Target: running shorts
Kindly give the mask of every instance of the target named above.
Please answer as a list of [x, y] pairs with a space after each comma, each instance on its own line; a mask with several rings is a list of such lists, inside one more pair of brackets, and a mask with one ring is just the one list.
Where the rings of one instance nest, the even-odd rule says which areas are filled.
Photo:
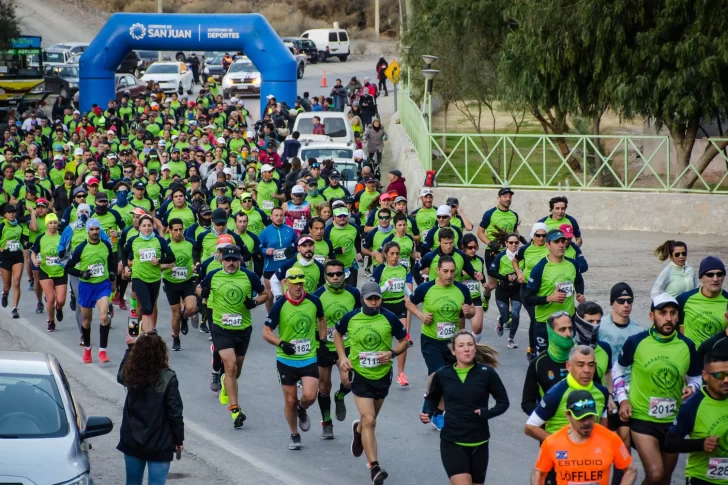
[[[324, 354], [323, 358], [319, 356], [317, 364], [320, 367], [331, 367], [335, 364], [338, 359], [338, 355], [336, 351], [329, 351]], [[348, 357], [350, 348], [345, 346], [345, 352]]]
[[264, 271], [263, 274], [264, 279], [270, 280], [276, 272], [277, 271]]
[[378, 400], [382, 400], [387, 397], [391, 385], [393, 372], [390, 368], [389, 373], [380, 379], [376, 380], [367, 379], [354, 371], [350, 371], [351, 391], [357, 397]]
[[111, 282], [107, 280], [97, 283], [92, 283], [81, 281], [79, 279], [78, 288], [78, 302], [81, 308], [94, 309], [98, 301], [102, 298], [111, 296], [112, 289]]
[[214, 349], [218, 352], [225, 349], [234, 349], [236, 357], [245, 356], [249, 345], [252, 333], [252, 325], [242, 330], [234, 330], [223, 328], [215, 324], [211, 324], [210, 328], [213, 341]]
[[179, 305], [181, 299], [185, 299], [186, 297], [195, 295], [195, 285], [192, 279], [185, 282], [176, 282], [164, 281], [164, 289], [169, 305]]
[[[664, 443], [670, 427], [671, 423], [660, 423], [632, 418], [630, 418], [629, 426], [632, 432], [652, 436], [658, 440], [661, 452], [665, 451]], [[631, 444], [634, 448], [634, 439]]]
[[475, 307], [481, 307], [483, 306], [482, 301], [482, 296], [480, 295], [472, 299], [472, 302]]
[[23, 251], [16, 251], [8, 252], [4, 251], [0, 253], [0, 268], [4, 270], [11, 271], [13, 267], [17, 264], [24, 264], [24, 255]]
[[160, 288], [160, 281], [148, 283], [136, 278], [132, 278], [132, 289], [135, 293], [138, 305], [142, 315], [149, 316], [153, 314], [154, 307], [156, 306]]
[[608, 413], [608, 426], [610, 430], [615, 431], [621, 427], [629, 427], [629, 422], [622, 421], [618, 413]]
[[425, 335], [421, 335], [420, 341], [421, 343], [421, 351], [427, 367], [428, 375], [431, 375], [441, 368], [449, 364], [454, 364], [456, 360], [451, 351], [449, 345], [449, 341], [433, 339]]
[[406, 318], [407, 312], [406, 307], [404, 301], [396, 303], [389, 303], [383, 302], [382, 305], [383, 308], [393, 313], [399, 318]]
[[472, 479], [472, 483], [476, 483], [480, 484], [485, 483], [485, 478], [489, 460], [489, 454], [488, 441], [478, 446], [465, 446], [450, 442], [441, 440], [440, 447], [440, 452], [443, 465], [449, 478], [455, 475], [462, 474], [470, 475]]
[[67, 285], [68, 277], [66, 273], [59, 277], [54, 277], [56, 278], [51, 277], [46, 273], [43, 270], [39, 270], [39, 279], [40, 281], [52, 279], [55, 286]]
[[276, 360], [277, 364], [278, 375], [280, 384], [286, 386], [296, 386], [297, 382], [304, 377], [312, 377], [317, 379], [319, 378], [318, 365], [316, 362], [303, 367], [293, 367]]

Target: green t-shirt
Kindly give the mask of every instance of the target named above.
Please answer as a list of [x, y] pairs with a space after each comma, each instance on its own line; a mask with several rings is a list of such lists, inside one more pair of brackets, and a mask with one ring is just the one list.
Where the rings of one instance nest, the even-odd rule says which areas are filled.
[[521, 247], [516, 254], [515, 259], [526, 262], [523, 268], [524, 281], [528, 281], [530, 273], [534, 266], [549, 254], [548, 248], [545, 244], [541, 246], [536, 246], [531, 242], [526, 245]]
[[258, 183], [257, 190], [258, 190], [257, 201], [258, 205], [269, 217], [273, 208], [280, 207], [280, 200], [272, 196], [279, 194], [279, 185], [273, 180], [267, 182], [262, 180]]
[[194, 276], [193, 271], [193, 267], [194, 263], [192, 253], [193, 244], [184, 239], [180, 242], [168, 241], [169, 248], [175, 256], [175, 265], [171, 268], [164, 270], [162, 274], [165, 281], [175, 283], [179, 283], [188, 281]]
[[[336, 324], [348, 313], [356, 309], [361, 307], [361, 299], [359, 290], [357, 288], [347, 285], [337, 291], [327, 285], [323, 285], [313, 294], [320, 299], [324, 312], [327, 324], [327, 348], [331, 351], [336, 351], [335, 347], [333, 335]], [[349, 338], [345, 333], [343, 337], [345, 341]]]
[[253, 297], [254, 293], [262, 294], [265, 290], [259, 278], [254, 273], [243, 268], [232, 274], [227, 273], [224, 269], [220, 268], [208, 273], [200, 285], [204, 289], [209, 288], [208, 308], [213, 309], [213, 323], [227, 330], [244, 330], [252, 325], [250, 310], [245, 307], [245, 300]]
[[40, 264], [40, 269], [50, 277], [55, 278], [62, 277], [64, 273], [64, 268], [58, 256], [58, 248], [61, 236], [58, 232], [53, 236], [46, 234], [41, 234], [36, 240], [33, 249]]
[[428, 208], [422, 207], [413, 213], [415, 220], [420, 231], [421, 240], [423, 241], [426, 237], [429, 230], [436, 226], [437, 220], [437, 216], [436, 218], [437, 211], [434, 207]]
[[148, 214], [151, 214], [153, 209], [153, 205], [151, 200], [145, 197], [141, 199], [132, 198], [129, 203], [135, 207], [140, 207], [144, 209]]
[[[429, 269], [428, 276], [431, 281], [437, 278], [437, 266], [441, 255], [439, 249], [426, 254], [424, 260], [429, 262]], [[449, 256], [451, 256], [455, 262], [456, 268], [456, 272], [455, 281], [459, 282], [463, 282], [463, 271], [465, 264], [464, 254], [458, 250], [454, 250]]]
[[23, 224], [23, 233], [28, 239], [30, 243], [34, 243], [39, 236], [45, 233], [45, 222], [44, 217], [37, 217], [36, 220], [38, 230], [34, 231], [30, 230], [29, 223]]
[[[109, 260], [112, 253], [111, 245], [107, 242], [102, 240], [95, 244], [90, 243], [87, 239], [76, 247], [71, 258], [66, 265], [67, 268], [75, 267], [82, 272], [88, 270], [90, 274], [89, 279], [79, 278], [80, 281], [95, 284], [101, 283], [109, 279]], [[86, 234], [86, 231], [77, 231], [82, 233]]]
[[344, 264], [347, 269], [353, 266], [357, 253], [355, 243], [358, 236], [358, 229], [350, 224], [340, 227], [333, 223], [325, 229], [325, 238], [329, 240], [335, 251], [342, 247], [346, 249], [343, 254], [336, 252], [335, 257]]
[[436, 279], [418, 286], [410, 298], [410, 302], [416, 305], [422, 304], [423, 312], [432, 314], [432, 323], [428, 325], [422, 325], [422, 335], [437, 340], [448, 341], [454, 336], [458, 329], [463, 304], [472, 304], [470, 292], [466, 286], [456, 281], [451, 286], [439, 286]]
[[577, 390], [583, 390], [589, 392], [592, 396], [595, 402], [597, 414], [600, 418], [603, 414], [608, 401], [608, 393], [607, 389], [600, 385], [592, 382], [587, 386], [583, 386], [568, 373], [567, 377], [555, 385], [545, 394], [534, 412], [540, 418], [546, 422], [545, 427], [545, 431], [551, 434], [556, 432], [569, 424], [568, 418], [565, 413], [568, 396], [573, 392]]
[[369, 210], [372, 205], [380, 196], [380, 192], [376, 191], [370, 192], [366, 190], [366, 189], [359, 193], [358, 199], [359, 205], [358, 209], [360, 213], [361, 222], [362, 226], [365, 224], [367, 219]]
[[360, 308], [345, 315], [336, 325], [337, 332], [342, 335], [348, 334], [348, 341], [350, 349], [349, 358], [354, 371], [366, 379], [377, 380], [385, 378], [391, 371], [393, 362], [391, 358], [386, 364], [379, 363], [377, 353], [392, 351], [392, 338], [399, 340], [406, 338], [406, 331], [404, 326], [394, 314], [384, 309], [375, 315], [369, 316], [363, 313]]
[[314, 241], [314, 259], [321, 264], [324, 265], [327, 260], [329, 259], [330, 249], [329, 243], [322, 239], [323, 240], [318, 241]]
[[559, 263], [553, 263], [548, 258], [544, 258], [533, 268], [527, 283], [527, 288], [537, 291], [537, 295], [543, 297], [549, 296], [557, 289], [567, 294], [563, 303], [551, 302], [536, 306], [535, 310], [536, 320], [540, 322], [546, 322], [549, 316], [558, 311], [565, 311], [573, 316], [575, 311], [575, 299], [578, 289], [583, 285], [583, 281], [574, 261], [565, 258]]
[[318, 298], [307, 293], [302, 302], [297, 305], [292, 304], [287, 298], [279, 298], [272, 307], [265, 324], [273, 330], [278, 329], [279, 338], [292, 344], [296, 350], [295, 355], [287, 355], [279, 346], [277, 350], [277, 359], [283, 363], [292, 362], [301, 364], [307, 362], [316, 363], [316, 352], [318, 348], [319, 335], [318, 326], [318, 319], [325, 316], [321, 302]]
[[394, 242], [398, 244], [400, 248], [400, 255], [399, 264], [405, 267], [410, 274], [411, 270], [411, 258], [415, 248], [415, 243], [413, 237], [406, 233], [403, 237], [398, 237], [395, 232], [390, 234], [382, 243], [378, 248], [378, 251], [383, 251], [383, 246], [390, 242]]
[[405, 285], [408, 272], [406, 268], [402, 265], [390, 266], [387, 264], [381, 264], [373, 271], [372, 280], [379, 285], [383, 289], [382, 294], [383, 303], [394, 304], [403, 302], [405, 294]]
[[10, 224], [8, 220], [3, 217], [0, 221], [0, 251], [6, 254], [10, 252], [17, 252], [23, 250], [21, 242], [23, 234], [23, 225], [17, 223], [14, 225]]
[[714, 298], [709, 298], [703, 295], [700, 287], [679, 295], [677, 299], [679, 306], [679, 324], [684, 328], [684, 335], [692, 340], [697, 348], [706, 340], [717, 333], [724, 331], [726, 327], [725, 315], [728, 304], [728, 292], [724, 290]]
[[320, 203], [325, 202], [327, 199], [323, 196], [318, 194], [314, 196], [307, 195], [305, 199], [310, 204], [311, 212], [311, 217], [318, 217], [319, 215], [317, 207]]
[[346, 193], [343, 188], [339, 185], [340, 186], [334, 187], [329, 186], [322, 190], [321, 193], [327, 200], [342, 199], [346, 197]]
[[167, 162], [170, 168], [170, 178], [177, 174], [182, 178], [186, 177], [187, 165], [183, 160], [173, 161], [171, 160]]
[[629, 337], [622, 348], [618, 361], [620, 366], [626, 368], [631, 366], [629, 397], [632, 408], [632, 418], [666, 424], [673, 422], [682, 404], [682, 390], [684, 386], [684, 376], [700, 376], [703, 367], [692, 341], [675, 331], [671, 336], [663, 337], [652, 328], [651, 329]]
[[192, 209], [186, 206], [181, 209], [179, 209], [173, 205], [172, 207], [167, 213], [165, 217], [165, 221], [169, 221], [175, 218], [178, 218], [182, 220], [184, 229], [191, 227], [196, 221], [195, 214]]
[[519, 221], [517, 213], [511, 210], [504, 211], [496, 207], [494, 207], [484, 213], [483, 217], [479, 226], [484, 229], [489, 240], [492, 240], [497, 228], [499, 228], [505, 232], [512, 232], [516, 230]]
[[[478, 281], [470, 278], [463, 275], [462, 283], [467, 287], [470, 292], [472, 299], [481, 298], [482, 296], [481, 289], [482, 291], [482, 284]], [[475, 257], [469, 261], [473, 267], [475, 273], [479, 272], [485, 275], [484, 268], [484, 260], [479, 256], [475, 255]], [[510, 263], [510, 259], [506, 258], [505, 259]], [[512, 267], [511, 270], [512, 273]]]
[[151, 183], [151, 182], [146, 185], [146, 192], [148, 196], [152, 201], [154, 203], [155, 207], [159, 207], [161, 199], [160, 196], [162, 189], [161, 185], [158, 183]]
[[159, 264], [153, 265], [151, 261], [155, 258], [161, 261], [162, 259], [169, 260], [168, 263], [174, 261], [174, 255], [171, 251], [167, 241], [161, 237], [155, 234], [150, 240], [144, 240], [141, 235], [130, 238], [127, 242], [123, 253], [124, 263], [128, 260], [133, 260], [132, 274], [132, 278], [136, 279], [149, 283], [160, 281], [162, 272]]
[[[125, 225], [119, 226], [119, 220], [124, 224], [123, 219], [119, 213], [112, 209], [110, 209], [104, 214], [100, 216], [97, 212], [94, 216], [100, 223], [102, 228], [107, 235], [109, 234], [111, 229], [117, 230], [117, 238], [112, 238], [109, 236], [112, 242], [112, 248], [115, 253], [118, 247], [118, 239]], [[117, 214], [120, 218], [117, 221]]]
[[248, 230], [255, 234], [256, 236], [260, 236], [261, 233], [265, 227], [264, 221], [262, 216], [258, 210], [254, 207], [251, 207], [250, 211], [246, 211], [243, 207], [240, 211], [248, 215]]

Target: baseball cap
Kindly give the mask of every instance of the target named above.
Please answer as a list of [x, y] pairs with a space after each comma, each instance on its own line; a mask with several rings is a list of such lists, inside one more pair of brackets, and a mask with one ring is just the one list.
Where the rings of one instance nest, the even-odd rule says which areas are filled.
[[433, 195], [433, 193], [432, 189], [425, 187], [420, 190], [420, 197], [423, 197], [429, 195]]
[[77, 156], [82, 156], [84, 152], [85, 151], [81, 148], [77, 148], [76, 150], [75, 148], [74, 155]]
[[575, 237], [574, 236], [573, 227], [569, 224], [561, 224], [558, 229], [562, 232], [567, 239], [571, 239]]
[[167, 170], [171, 170], [171, 166], [170, 168], [169, 164], [162, 164], [160, 170], [163, 171]]
[[507, 187], [502, 187], [498, 192], [498, 196], [502, 196], [502, 195], [510, 193], [512, 196], [514, 193], [511, 189]]
[[305, 194], [305, 190], [302, 186], [298, 185], [294, 185], [296, 186], [292, 187], [291, 192], [292, 195], [301, 195]]
[[651, 312], [657, 309], [661, 309], [669, 305], [674, 305], [677, 309], [678, 304], [674, 297], [666, 293], [662, 293], [653, 298], [651, 306]]
[[445, 204], [451, 207], [455, 206], [459, 206], [459, 202], [457, 198], [455, 197], [448, 197]]
[[144, 208], [140, 207], [136, 207], [132, 212], [132, 214], [139, 215], [146, 215], [148, 214], [146, 210]]
[[551, 242], [566, 237], [563, 232], [557, 229], [552, 229], [554, 230], [551, 230], [547, 233], [546, 242]]
[[227, 223], [228, 219], [227, 212], [223, 209], [218, 209], [220, 208], [216, 209], [212, 212], [212, 219], [213, 223], [219, 224], [223, 224]]
[[218, 137], [216, 140], [217, 143], [220, 144], [224, 144], [226, 143], [225, 138], [221, 137]]
[[216, 249], [221, 249], [226, 247], [230, 245], [234, 245], [234, 241], [233, 237], [229, 234], [223, 234], [219, 236], [218, 237], [216, 243]]
[[301, 236], [297, 243], [298, 246], [302, 245], [308, 242], [313, 244], [314, 242], [313, 238], [309, 236]]
[[349, 215], [349, 212], [347, 208], [345, 207], [341, 207], [333, 210], [333, 214], [334, 216], [338, 216]]
[[134, 189], [145, 190], [145, 185], [143, 182], [139, 181], [133, 185], [133, 187]]
[[96, 195], [95, 200], [96, 201], [108, 201], [108, 196], [106, 192], [101, 191]]
[[612, 287], [610, 291], [610, 304], [614, 303], [615, 300], [622, 297], [627, 297], [634, 298], [633, 292], [631, 288], [627, 283], [623, 282], [619, 282]]
[[63, 156], [59, 154], [58, 154], [54, 156], [54, 160], [63, 160]]
[[207, 214], [212, 214], [212, 210], [210, 206], [208, 205], [203, 205], [199, 208], [198, 212], [200, 215]]
[[436, 215], [439, 216], [451, 216], [451, 210], [450, 206], [446, 205], [441, 205], [437, 208], [437, 212]]
[[268, 164], [264, 164], [261, 168], [261, 172], [268, 172], [273, 170], [274, 168], [272, 165]]
[[390, 200], [392, 199], [392, 195], [390, 193], [386, 192], [385, 192], [381, 194], [379, 198], [380, 201], [386, 200]]
[[222, 250], [222, 256], [221, 254], [223, 260], [231, 259], [235, 259], [240, 260], [241, 258], [241, 253], [240, 248], [236, 245], [233, 244], [225, 246]]
[[48, 202], [47, 199], [43, 198], [38, 198], [36, 201], [36, 206], [48, 206]]
[[94, 184], [98, 185], [99, 184], [99, 180], [98, 179], [94, 177], [90, 177], [86, 182], [87, 185], [91, 185]]
[[303, 283], [306, 279], [305, 274], [302, 269], [296, 267], [292, 267], [287, 270], [285, 277], [288, 283]]
[[587, 416], [598, 416], [595, 401], [593, 395], [589, 392], [585, 390], [576, 390], [571, 392], [567, 398], [566, 408], [575, 419], [580, 420]]
[[394, 200], [394, 202], [395, 204], [401, 202], [407, 202], [407, 200], [405, 197], [401, 196], [397, 196]]
[[371, 282], [367, 282], [362, 286], [361, 293], [361, 297], [364, 299], [368, 298], [372, 296], [377, 296], [381, 297], [381, 289], [378, 283]]

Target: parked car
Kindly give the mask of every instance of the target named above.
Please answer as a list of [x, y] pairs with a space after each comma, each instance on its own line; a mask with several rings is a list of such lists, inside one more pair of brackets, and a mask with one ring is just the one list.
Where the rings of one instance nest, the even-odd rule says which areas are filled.
[[345, 62], [350, 54], [350, 40], [346, 30], [340, 29], [314, 29], [304, 32], [301, 36], [302, 38], [310, 40], [314, 42], [319, 52], [319, 59], [325, 61], [331, 57], [338, 57], [341, 62]]
[[70, 52], [72, 55], [79, 54], [83, 53], [88, 47], [90, 43], [80, 42], [64, 42], [55, 44], [49, 47], [49, 50], [61, 50]]
[[148, 67], [158, 60], [158, 51], [136, 51], [136, 53], [142, 63], [140, 66], [140, 74], [144, 73]]
[[311, 40], [305, 38], [297, 37], [285, 37], [281, 39], [285, 42], [291, 43], [301, 54], [306, 54], [308, 62], [316, 64], [319, 60], [319, 52], [317, 48], [315, 43]]
[[129, 91], [129, 93], [132, 98], [143, 95], [146, 90], [146, 84], [135, 76], [128, 74], [116, 74], [115, 78], [116, 86], [116, 98], [119, 102], [123, 96], [125, 91]]
[[44, 66], [44, 74], [45, 90], [50, 94], [62, 95], [64, 99], [70, 99], [79, 89], [79, 66], [76, 64], [67, 64], [62, 66]]
[[203, 72], [205, 78], [209, 77], [213, 77], [216, 81], [220, 81], [224, 77], [226, 73], [222, 61], [225, 53], [209, 58], [205, 58], [205, 64]]
[[330, 137], [336, 142], [345, 144], [349, 144], [353, 143], [353, 132], [345, 114], [340, 112], [325, 111], [319, 112], [304, 112], [299, 114], [296, 118], [294, 126], [291, 132], [298, 131], [303, 137], [308, 136], [313, 133], [313, 117], [319, 117], [325, 128], [325, 134]]
[[118, 73], [127, 73], [139, 77], [143, 71], [141, 69], [144, 63], [145, 62], [141, 59], [136, 51], [130, 51], [121, 62], [116, 71]]
[[55, 484], [68, 484], [79, 485], [92, 483], [90, 476], [89, 439], [110, 433], [114, 427], [112, 421], [106, 417], [86, 416], [81, 405], [72, 392], [66, 376], [56, 358], [49, 354], [26, 352], [0, 351], [0, 483]]
[[184, 62], [169, 61], [171, 62], [156, 62], [149, 66], [141, 79], [145, 83], [150, 81], [159, 83], [161, 89], [166, 93], [176, 92], [181, 95], [185, 93], [192, 94], [193, 82], [193, 75], [191, 71]]
[[229, 98], [233, 96], [240, 96], [260, 94], [261, 78], [261, 74], [253, 64], [247, 57], [241, 57], [234, 61], [222, 79], [223, 94], [224, 98]]
[[299, 52], [292, 43], [284, 42], [284, 43], [296, 60], [297, 66], [297, 79], [302, 79], [304, 75], [306, 64], [307, 66], [307, 58], [305, 54]]
[[[48, 49], [43, 51], [43, 66], [60, 66], [64, 64], [67, 64], [73, 55], [70, 51], [64, 50], [56, 50]], [[35, 67], [39, 66], [37, 54], [31, 57], [30, 64], [31, 67]]]

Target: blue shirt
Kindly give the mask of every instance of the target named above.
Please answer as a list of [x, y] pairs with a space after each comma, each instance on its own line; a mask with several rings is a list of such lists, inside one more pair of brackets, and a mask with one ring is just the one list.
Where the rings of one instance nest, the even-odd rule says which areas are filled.
[[[298, 236], [295, 230], [291, 227], [284, 224], [280, 226], [276, 226], [275, 224], [271, 224], [262, 231], [259, 237], [261, 250], [264, 255], [264, 272], [276, 272], [290, 256], [295, 253]], [[268, 248], [276, 250], [273, 255], [266, 254]], [[284, 254], [286, 249], [290, 250], [288, 255]]]

